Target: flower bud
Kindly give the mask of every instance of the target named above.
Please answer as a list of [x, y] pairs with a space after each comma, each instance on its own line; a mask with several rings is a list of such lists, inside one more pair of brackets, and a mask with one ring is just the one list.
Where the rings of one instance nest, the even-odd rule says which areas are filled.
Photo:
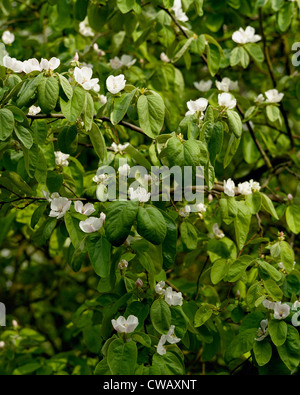
[[128, 262], [124, 259], [123, 259], [119, 262], [118, 266], [120, 270], [123, 270], [127, 268], [128, 266]]
[[136, 287], [138, 288], [142, 288], [143, 286], [143, 281], [139, 278], [138, 278], [135, 284]]
[[19, 326], [17, 321], [15, 320], [13, 320], [12, 323], [13, 328], [15, 329], [19, 328], [17, 327]]

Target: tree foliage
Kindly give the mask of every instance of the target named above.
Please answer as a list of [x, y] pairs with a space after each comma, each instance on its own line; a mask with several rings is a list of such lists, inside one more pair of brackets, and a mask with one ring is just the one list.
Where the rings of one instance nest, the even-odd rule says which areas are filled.
[[[300, 273], [299, 263], [300, 197], [299, 115], [300, 81], [294, 46], [298, 36], [300, 1], [246, 0], [129, 0], [29, 0], [18, 2], [0, 1], [0, 24], [2, 37], [0, 52], [0, 300], [6, 305], [8, 326], [0, 330], [0, 373], [17, 375], [34, 374], [118, 375], [201, 374], [248, 374], [298, 374], [300, 359], [299, 319]], [[131, 200], [117, 199], [104, 200], [109, 182], [120, 186], [122, 178], [135, 165], [150, 171], [152, 166], [203, 167], [205, 199], [196, 212], [190, 211], [191, 201], [176, 201], [171, 190], [168, 201], [151, 201], [146, 190], [150, 179], [138, 173], [125, 186]], [[116, 178], [100, 173], [108, 165], [116, 170]], [[139, 180], [139, 190], [133, 183]]]

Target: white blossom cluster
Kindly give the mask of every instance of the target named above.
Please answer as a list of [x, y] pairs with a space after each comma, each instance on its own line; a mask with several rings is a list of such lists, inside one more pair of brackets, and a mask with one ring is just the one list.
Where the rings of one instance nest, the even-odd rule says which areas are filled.
[[[256, 191], [260, 191], [261, 187], [259, 183], [253, 180], [248, 181], [250, 182], [247, 181], [243, 183], [239, 183], [237, 189], [238, 193], [242, 195], [250, 195], [254, 192]], [[227, 196], [234, 197], [236, 193], [236, 186], [233, 180], [229, 178], [226, 182], [224, 179], [224, 192]]]
[[264, 103], [269, 104], [273, 104], [280, 103], [282, 100], [284, 96], [284, 94], [279, 92], [277, 89], [272, 89], [267, 91], [263, 94], [258, 95], [256, 99], [255, 100], [256, 103], [260, 104]]
[[155, 292], [160, 295], [164, 295], [164, 299], [169, 306], [182, 306], [183, 300], [182, 293], [180, 292], [172, 291], [174, 290], [170, 287], [169, 287], [165, 289], [165, 285], [166, 285], [164, 281], [160, 281], [155, 287]]
[[[85, 219], [87, 220], [80, 221], [79, 226], [81, 230], [85, 233], [91, 233], [99, 231], [103, 226], [107, 216], [103, 213], [101, 213], [99, 218], [96, 217], [88, 217], [92, 214], [96, 211], [93, 204], [89, 203], [83, 204], [83, 202], [78, 200], [74, 204], [74, 208], [77, 213], [84, 215], [89, 218]], [[61, 197], [58, 193], [54, 193], [50, 195], [48, 191], [42, 191], [45, 198], [50, 204], [50, 208], [51, 210], [49, 216], [53, 218], [59, 219], [65, 216], [65, 214], [69, 211], [71, 207], [72, 201], [65, 197]]]
[[3, 57], [3, 66], [11, 70], [16, 73], [23, 73], [28, 74], [34, 71], [40, 71], [38, 72], [49, 71], [53, 71], [57, 69], [60, 65], [60, 59], [53, 57], [49, 60], [42, 58], [40, 62], [36, 58], [32, 58], [24, 61], [20, 61], [15, 58], [11, 58], [8, 54]]
[[165, 347], [165, 345], [168, 341], [169, 344], [175, 344], [181, 341], [181, 339], [176, 337], [175, 334], [175, 326], [173, 325], [171, 325], [169, 330], [167, 334], [166, 335], [162, 335], [157, 346], [157, 353], [160, 355], [165, 355], [167, 351]]

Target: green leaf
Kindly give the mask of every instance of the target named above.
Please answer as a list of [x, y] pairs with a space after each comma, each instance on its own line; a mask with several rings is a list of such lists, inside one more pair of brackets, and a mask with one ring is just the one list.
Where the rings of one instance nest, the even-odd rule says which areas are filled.
[[246, 203], [244, 202], [238, 202], [238, 210], [237, 215], [234, 221], [234, 225], [237, 244], [240, 250], [241, 249], [242, 249], [246, 242], [249, 232], [252, 217], [250, 209]]
[[229, 268], [226, 280], [230, 282], [235, 282], [239, 280], [243, 275], [248, 267], [254, 262], [254, 259], [250, 256], [246, 255], [242, 255], [239, 259], [232, 263], [230, 267]]
[[277, 347], [277, 350], [281, 359], [284, 363], [291, 371], [295, 369], [299, 366], [300, 360], [300, 345], [299, 334], [296, 328], [288, 324], [288, 329], [287, 333], [286, 342], [281, 346]]
[[198, 242], [198, 236], [197, 231], [193, 224], [187, 220], [185, 222], [184, 220], [180, 226], [180, 231], [182, 242], [184, 246], [187, 250], [194, 250], [197, 248]]
[[189, 38], [188, 38], [175, 54], [172, 60], [172, 63], [176, 63], [186, 52], [191, 45], [194, 39], [193, 37]]
[[131, 103], [137, 91], [137, 89], [133, 89], [130, 93], [124, 93], [119, 97], [114, 100], [113, 109], [112, 113], [110, 118], [113, 125], [117, 124], [123, 119], [126, 114]]
[[61, 152], [72, 155], [77, 152], [78, 142], [78, 134], [76, 125], [71, 125], [69, 126], [65, 126], [61, 131], [58, 136], [58, 146]]
[[107, 362], [110, 369], [113, 375], [133, 375], [134, 373], [137, 361], [137, 347], [135, 341], [124, 342], [119, 339], [115, 339], [109, 346], [107, 356]]
[[294, 12], [294, 4], [292, 3], [286, 3], [279, 11], [277, 15], [277, 24], [281, 32], [285, 32], [289, 28], [293, 18]]
[[85, 129], [87, 132], [91, 130], [93, 122], [95, 110], [94, 103], [93, 99], [89, 92], [86, 92], [85, 99], [84, 113], [83, 117]]
[[117, 6], [122, 13], [127, 13], [132, 10], [135, 4], [135, 0], [117, 0]]
[[272, 347], [270, 343], [266, 341], [256, 341], [254, 344], [253, 349], [256, 361], [257, 362], [259, 366], [263, 366], [267, 364], [271, 359], [272, 355]]
[[239, 115], [236, 111], [232, 110], [228, 110], [226, 111], [228, 119], [228, 123], [229, 131], [233, 133], [234, 134], [236, 138], [240, 138], [242, 134], [243, 129], [242, 128], [242, 123]]
[[89, 132], [89, 136], [96, 153], [100, 159], [101, 161], [105, 161], [107, 157], [106, 143], [105, 142], [103, 135], [100, 130], [96, 123], [93, 123], [92, 126], [91, 130]]
[[39, 83], [38, 86], [38, 103], [40, 107], [45, 114], [49, 114], [55, 109], [59, 96], [59, 85], [58, 80], [54, 77], [43, 77]]
[[150, 310], [150, 316], [152, 324], [157, 332], [161, 334], [161, 335], [166, 334], [168, 333], [171, 323], [171, 313], [170, 309], [168, 305], [165, 301], [161, 299], [156, 299], [153, 303]]
[[27, 106], [31, 100], [32, 100], [35, 95], [35, 93], [40, 82], [43, 77], [42, 73], [32, 79], [27, 80], [27, 82], [23, 85], [22, 86], [21, 90], [19, 91], [17, 103], [16, 103], [19, 108], [21, 108]]
[[110, 270], [111, 252], [111, 245], [105, 237], [101, 235], [93, 235], [88, 237], [86, 241], [87, 248], [91, 263], [97, 275], [101, 277], [106, 278], [109, 274]]
[[246, 43], [244, 47], [248, 52], [250, 55], [256, 62], [261, 63], [264, 61], [264, 55], [262, 50], [259, 44], [255, 43]]
[[274, 301], [281, 301], [282, 297], [283, 297], [283, 293], [281, 289], [276, 283], [275, 281], [271, 279], [266, 279], [268, 280], [264, 280], [264, 286], [267, 292], [271, 297]]
[[[62, 89], [66, 96], [69, 100], [71, 99], [73, 95], [73, 91], [72, 87], [67, 79], [67, 78], [60, 74], [58, 74], [60, 84], [62, 88]], [[86, 1], [88, 0], [83, 0]]]
[[228, 261], [225, 259], [219, 259], [213, 263], [213, 265], [211, 269], [211, 280], [214, 285], [218, 284], [219, 282], [223, 280], [226, 276], [228, 272]]
[[258, 264], [276, 281], [280, 281], [282, 277], [282, 274], [273, 266], [267, 262], [261, 259], [257, 259]]
[[262, 201], [262, 205], [263, 209], [273, 216], [274, 218], [278, 220], [279, 219], [277, 213], [271, 200], [268, 196], [262, 193], [261, 192]]
[[14, 130], [15, 132], [17, 137], [24, 146], [28, 149], [29, 149], [32, 147], [33, 143], [33, 137], [31, 131], [21, 125], [17, 124], [16, 123]]
[[147, 240], [156, 245], [160, 245], [164, 240], [166, 236], [167, 232], [167, 227], [163, 216], [160, 211], [156, 208], [152, 206], [148, 206], [144, 207], [139, 207], [137, 217], [137, 230], [139, 234]]
[[288, 331], [288, 326], [283, 320], [279, 320], [273, 319], [269, 321], [268, 326], [269, 332], [272, 340], [274, 344], [278, 347], [284, 344], [286, 340]]
[[199, 327], [206, 323], [210, 318], [212, 315], [213, 311], [210, 306], [206, 305], [208, 304], [203, 304], [197, 311], [194, 318], [194, 325], [195, 327]]
[[220, 51], [218, 46], [213, 44], [209, 44], [207, 47], [207, 64], [210, 74], [214, 77], [217, 73], [220, 67], [221, 55]]
[[140, 126], [144, 133], [151, 138], [156, 138], [160, 133], [162, 129], [164, 123], [165, 111], [165, 105], [163, 100], [159, 94], [152, 92], [152, 94], [145, 95], [141, 95], [138, 100], [137, 104], [137, 108]]
[[116, 246], [123, 244], [130, 232], [132, 225], [133, 225], [137, 215], [139, 206], [137, 201], [119, 201], [115, 202], [112, 202], [108, 210], [105, 224], [106, 236], [110, 243]]
[[73, 91], [73, 93], [72, 97], [69, 101], [65, 102], [62, 98], [60, 99], [61, 109], [63, 114], [69, 122], [73, 122], [77, 121], [77, 120], [83, 111], [84, 109], [86, 92], [80, 87], [75, 87]]
[[293, 204], [289, 206], [288, 206], [286, 210], [286, 220], [289, 227], [293, 233], [298, 234], [300, 233], [300, 206], [297, 204]]
[[243, 68], [247, 68], [249, 64], [250, 60], [249, 56], [246, 50], [241, 46], [236, 46], [232, 51], [230, 55], [230, 63], [231, 67], [234, 67], [240, 64]]
[[240, 144], [241, 138], [237, 138], [234, 133], [232, 133], [227, 148], [224, 159], [224, 168], [226, 168], [231, 162], [238, 149]]
[[277, 122], [275, 121], [280, 120], [280, 111], [278, 107], [273, 105], [268, 105], [266, 108], [266, 112], [268, 119], [272, 122]]
[[3, 141], [5, 140], [12, 134], [14, 126], [14, 117], [13, 113], [9, 110], [4, 108], [5, 109], [0, 109], [0, 140]]
[[79, 224], [80, 221], [69, 213], [67, 212], [64, 217], [66, 227], [70, 237], [72, 243], [75, 249], [78, 248], [83, 239], [85, 235], [80, 229]]

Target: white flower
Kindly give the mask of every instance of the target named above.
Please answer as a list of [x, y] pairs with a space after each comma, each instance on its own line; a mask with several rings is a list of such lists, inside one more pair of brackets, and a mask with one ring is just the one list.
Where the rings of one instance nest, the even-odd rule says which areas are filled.
[[274, 318], [279, 320], [284, 319], [290, 314], [290, 307], [286, 304], [281, 304], [281, 302], [277, 302], [275, 303], [274, 312]]
[[300, 319], [299, 321], [300, 314], [300, 309], [297, 313], [293, 314], [292, 319], [291, 321], [293, 326], [298, 327], [300, 326]]
[[192, 115], [198, 112], [204, 112], [207, 108], [208, 104], [208, 100], [204, 98], [200, 98], [196, 100], [195, 101], [191, 100], [187, 102], [187, 106], [189, 110], [185, 115], [188, 116], [188, 115]]
[[268, 330], [268, 320], [266, 319], [267, 320], [262, 320], [260, 324], [260, 328], [258, 330], [258, 338], [255, 338], [256, 341], [261, 341], [267, 337], [269, 333]]
[[175, 326], [173, 325], [171, 325], [167, 335], [162, 335], [159, 342], [157, 346], [157, 353], [160, 355], [162, 355], [166, 354], [166, 349], [164, 346], [166, 343], [167, 342], [171, 344], [175, 344], [181, 341], [181, 339], [176, 337], [174, 332], [175, 328]]
[[76, 201], [74, 205], [75, 211], [77, 212], [85, 215], [88, 216], [95, 212], [96, 211], [93, 204], [89, 203], [86, 203], [84, 206], [82, 201]]
[[166, 303], [170, 306], [182, 306], [183, 300], [182, 293], [180, 292], [173, 291], [171, 287], [168, 287], [165, 292], [165, 299]]
[[155, 292], [160, 295], [164, 295], [165, 293], [165, 288], [164, 290], [165, 284], [165, 282], [164, 281], [160, 281], [160, 282], [156, 284], [155, 288]]
[[33, 106], [30, 107], [28, 113], [28, 115], [30, 115], [34, 116], [40, 113], [41, 112], [41, 108], [39, 106], [37, 107], [33, 105]]
[[52, 217], [56, 217], [57, 219], [62, 218], [65, 214], [70, 208], [71, 204], [71, 201], [68, 199], [64, 197], [57, 197], [59, 198], [54, 198], [51, 202], [51, 210], [49, 216]]
[[100, 95], [99, 98], [100, 103], [103, 105], [105, 105], [107, 102], [107, 97], [104, 95]]
[[191, 207], [188, 205], [185, 206], [179, 209], [179, 212], [178, 212], [180, 216], [184, 217], [188, 217], [190, 215], [191, 211]]
[[88, 22], [86, 18], [84, 21], [80, 22], [79, 27], [79, 33], [84, 36], [87, 37], [93, 37], [94, 35], [94, 33], [91, 28], [88, 24]]
[[0, 349], [3, 349], [5, 346], [5, 342], [4, 341], [0, 341]]
[[136, 329], [139, 324], [138, 318], [136, 316], [132, 315], [131, 315], [126, 319], [122, 316], [121, 316], [116, 320], [114, 319], [111, 321], [114, 328], [117, 332], [122, 333], [132, 333]]
[[125, 88], [126, 83], [125, 76], [122, 74], [121, 74], [117, 76], [116, 77], [112, 75], [107, 78], [106, 83], [107, 89], [110, 93], [115, 94], [119, 93], [121, 91]]
[[228, 179], [226, 182], [224, 179], [224, 193], [229, 196], [232, 197], [236, 196], [235, 195], [235, 184], [233, 180], [232, 179]]
[[124, 67], [122, 66], [126, 66], [128, 69], [136, 63], [136, 59], [134, 59], [129, 55], [122, 55], [121, 58], [117, 57], [114, 57], [116, 58], [110, 60], [110, 65], [112, 68], [113, 69], [118, 69]]
[[251, 195], [252, 193], [252, 189], [250, 183], [246, 181], [247, 182], [241, 183], [239, 183], [238, 186], [238, 192], [243, 195]]
[[186, 14], [183, 12], [181, 0], [175, 0], [174, 3], [173, 7], [171, 9], [174, 11], [175, 17], [178, 21], [185, 22], [186, 22], [189, 20]]
[[3, 58], [3, 66], [15, 72], [16, 73], [22, 73], [23, 71], [23, 63], [20, 61], [7, 55], [6, 54]]
[[267, 299], [265, 299], [262, 303], [264, 307], [268, 309], [272, 309], [273, 310], [275, 306], [275, 302], [271, 302]]
[[233, 41], [239, 44], [255, 43], [261, 40], [261, 36], [255, 34], [255, 30], [253, 27], [249, 26], [245, 29], [245, 30], [241, 28], [237, 31], [233, 33], [232, 38]]
[[[286, 268], [284, 264], [282, 263], [284, 262], [279, 262], [278, 265], [280, 269], [285, 270], [286, 270]], [[294, 262], [293, 265], [293, 270], [295, 268], [296, 262]]]
[[42, 191], [43, 195], [48, 202], [51, 202], [53, 199], [58, 198], [60, 197], [59, 193], [56, 192], [51, 194], [51, 198], [49, 192], [47, 191], [43, 191], [45, 190]]
[[60, 59], [56, 58], [57, 57], [52, 57], [49, 61], [46, 59], [42, 58], [40, 63], [41, 71], [45, 70], [46, 71], [53, 71], [57, 69], [60, 65]]
[[170, 60], [167, 55], [163, 52], [160, 54], [160, 60], [166, 63], [169, 63], [170, 61]]
[[277, 103], [281, 102], [284, 96], [284, 94], [283, 93], [279, 93], [277, 89], [272, 89], [265, 92], [265, 94], [267, 98], [266, 102], [269, 103]]
[[239, 89], [238, 83], [237, 81], [235, 82], [226, 77], [225, 78], [224, 77], [220, 83], [220, 81], [216, 81], [216, 86], [219, 91], [227, 92], [231, 91], [235, 91]]
[[69, 164], [68, 159], [70, 155], [69, 154], [65, 154], [60, 151], [56, 151], [55, 153], [54, 151], [55, 157], [55, 162], [57, 166], [67, 167]]
[[212, 228], [213, 232], [218, 239], [221, 239], [225, 237], [225, 235], [222, 230], [221, 231], [217, 223], [215, 223]]
[[260, 191], [261, 188], [260, 183], [253, 180], [249, 180], [251, 181], [249, 183], [252, 190], [253, 191]]
[[28, 74], [34, 71], [42, 71], [40, 63], [36, 58], [32, 58], [32, 59], [27, 60], [23, 62], [23, 71], [27, 74]]
[[128, 267], [128, 261], [127, 261], [124, 259], [123, 259], [119, 262], [118, 266], [120, 270], [123, 270]]
[[86, 90], [93, 90], [97, 92], [99, 92], [100, 91], [99, 80], [98, 78], [94, 78], [92, 79], [93, 70], [91, 68], [87, 67], [82, 67], [81, 69], [77, 67], [75, 67], [74, 74], [75, 81], [79, 84]]
[[264, 95], [262, 94], [260, 94], [256, 97], [255, 102], [259, 104], [261, 103], [264, 103], [265, 99]]
[[225, 107], [228, 109], [232, 109], [236, 107], [237, 103], [236, 99], [229, 93], [227, 93], [226, 92], [218, 95], [218, 102], [219, 106], [224, 107]]
[[112, 143], [111, 148], [115, 151], [113, 152], [119, 153], [117, 152], [122, 153], [129, 145], [129, 143], [121, 144]]
[[98, 184], [106, 182], [108, 180], [108, 176], [105, 174], [99, 174], [101, 175], [97, 175], [93, 177], [93, 181]]
[[81, 230], [85, 233], [91, 233], [99, 231], [103, 226], [105, 221], [105, 214], [101, 213], [100, 218], [92, 217], [89, 218], [84, 221], [80, 221], [79, 226]]
[[123, 164], [125, 165], [120, 166], [118, 169], [119, 174], [122, 176], [128, 176], [130, 172], [130, 166], [127, 164]]
[[9, 31], [4, 31], [2, 35], [2, 40], [5, 45], [9, 45], [13, 43], [15, 41], [15, 37], [14, 34]]
[[12, 320], [12, 325], [14, 329], [17, 329], [19, 326], [18, 322], [16, 320]]
[[299, 307], [300, 309], [300, 302], [297, 300], [296, 300], [293, 305], [292, 310], [294, 311], [298, 309]]
[[130, 200], [137, 200], [140, 202], [144, 202], [144, 203], [149, 201], [151, 195], [150, 191], [148, 194], [147, 190], [139, 186], [135, 191], [132, 187], [129, 188], [129, 192], [128, 190]]
[[213, 82], [211, 80], [207, 80], [207, 81], [202, 80], [199, 82], [194, 82], [194, 85], [196, 89], [202, 92], [206, 92], [210, 90]]
[[198, 213], [202, 213], [206, 212], [206, 208], [205, 204], [201, 203], [200, 202], [197, 206], [196, 204], [196, 209]]

